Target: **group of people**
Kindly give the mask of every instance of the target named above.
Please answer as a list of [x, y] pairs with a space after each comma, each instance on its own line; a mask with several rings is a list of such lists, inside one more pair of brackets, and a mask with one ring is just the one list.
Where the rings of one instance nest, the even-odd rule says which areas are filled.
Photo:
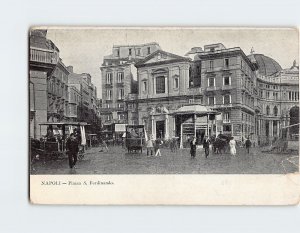
[[[195, 158], [196, 155], [197, 143], [196, 137], [193, 137], [190, 143], [190, 153], [192, 158]], [[211, 142], [210, 141], [208, 137], [206, 135], [203, 140], [203, 147], [205, 151], [205, 157], [207, 158], [209, 155], [209, 146]]]
[[146, 143], [147, 153], [148, 158], [150, 156], [154, 156], [152, 155], [156, 156], [154, 157], [161, 156], [160, 146], [164, 143], [163, 142], [159, 137], [158, 139], [154, 140], [152, 135], [151, 135]]
[[[190, 142], [190, 153], [192, 158], [195, 158], [196, 154], [197, 145], [195, 136], [194, 136]], [[203, 148], [205, 151], [205, 157], [207, 158], [209, 155], [209, 147], [211, 143], [210, 139], [206, 136], [204, 136], [203, 144]], [[236, 142], [234, 138], [235, 137], [231, 137], [229, 142], [230, 154], [233, 156], [237, 155], [236, 154]], [[250, 153], [251, 142], [249, 138], [250, 137], [248, 137], [245, 142], [245, 146], [248, 154]]]

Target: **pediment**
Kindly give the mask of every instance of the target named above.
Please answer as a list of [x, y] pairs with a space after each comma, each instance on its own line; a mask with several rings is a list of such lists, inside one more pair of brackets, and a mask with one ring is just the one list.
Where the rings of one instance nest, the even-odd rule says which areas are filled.
[[141, 66], [149, 64], [162, 62], [175, 61], [189, 61], [189, 58], [183, 57], [170, 53], [160, 50], [159, 50], [151, 54], [147, 57], [136, 64], [137, 66]]

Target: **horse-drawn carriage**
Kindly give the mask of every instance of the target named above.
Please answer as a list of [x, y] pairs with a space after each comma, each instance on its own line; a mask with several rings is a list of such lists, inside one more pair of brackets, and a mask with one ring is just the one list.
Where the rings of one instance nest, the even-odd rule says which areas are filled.
[[[47, 131], [46, 135], [42, 136], [40, 139], [36, 139], [30, 138], [30, 155], [32, 163], [36, 159], [43, 159], [45, 163], [47, 160], [60, 158], [65, 157], [67, 152], [66, 145], [67, 140], [70, 135], [75, 129], [79, 131], [78, 137], [79, 135], [81, 145], [86, 145], [85, 128], [88, 124], [84, 122], [49, 122], [45, 123], [40, 123], [40, 135], [42, 135], [42, 127], [46, 127]], [[83, 152], [82, 154], [80, 150], [79, 157], [83, 157]]]
[[125, 144], [128, 151], [128, 153], [136, 152], [139, 151], [142, 153], [143, 146], [145, 143], [145, 134], [144, 125], [126, 125], [126, 133]]
[[219, 154], [226, 153], [228, 151], [230, 138], [229, 136], [221, 134], [220, 134], [216, 137], [211, 137], [211, 139], [212, 149], [214, 153], [221, 153]]

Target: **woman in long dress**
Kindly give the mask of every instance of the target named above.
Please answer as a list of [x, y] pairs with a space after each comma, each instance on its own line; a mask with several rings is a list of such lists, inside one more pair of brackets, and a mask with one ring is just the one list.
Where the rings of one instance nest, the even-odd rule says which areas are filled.
[[230, 141], [229, 140], [230, 151], [231, 155], [235, 156], [236, 154], [236, 142], [233, 137], [232, 137]]

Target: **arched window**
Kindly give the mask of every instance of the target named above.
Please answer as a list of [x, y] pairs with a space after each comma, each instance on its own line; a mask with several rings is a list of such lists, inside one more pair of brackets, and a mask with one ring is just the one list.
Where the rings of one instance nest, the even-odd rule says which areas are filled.
[[278, 109], [276, 105], [273, 110], [274, 115], [277, 116], [278, 114]]
[[266, 108], [266, 115], [270, 115], [270, 107], [268, 105]]

